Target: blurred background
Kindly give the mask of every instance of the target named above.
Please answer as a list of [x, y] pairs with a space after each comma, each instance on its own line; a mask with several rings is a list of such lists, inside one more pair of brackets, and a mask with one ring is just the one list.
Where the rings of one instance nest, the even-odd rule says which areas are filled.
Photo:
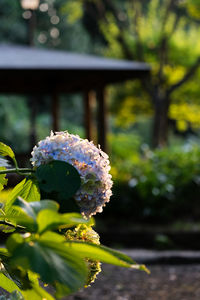
[[[200, 249], [200, 241], [199, 237], [200, 231], [200, 60], [200, 2], [196, 0], [95, 0], [37, 0], [32, 8], [29, 3], [35, 0], [24, 0], [20, 1], [0, 0], [0, 44], [21, 45], [46, 49], [60, 50], [131, 61], [145, 62], [150, 65], [151, 71], [148, 77], [125, 81], [124, 83], [108, 85], [106, 89], [108, 112], [108, 132], [107, 136], [109, 153], [112, 167], [111, 172], [114, 180], [113, 197], [104, 209], [103, 215], [96, 218], [98, 230], [104, 233], [102, 237], [107, 244], [113, 243], [119, 246], [170, 248], [189, 248]], [[30, 135], [34, 127], [34, 138], [38, 141], [48, 135], [51, 129], [51, 111], [48, 95], [41, 95], [36, 101], [26, 95], [0, 94], [0, 140], [11, 146], [19, 156], [30, 151]], [[60, 130], [66, 130], [85, 138], [82, 94], [60, 94]], [[96, 102], [92, 100], [92, 110], [94, 117], [97, 109]], [[95, 125], [92, 139], [97, 143]], [[38, 102], [33, 116], [34, 101]], [[94, 125], [97, 120], [93, 117]], [[189, 243], [185, 236], [189, 237]]]

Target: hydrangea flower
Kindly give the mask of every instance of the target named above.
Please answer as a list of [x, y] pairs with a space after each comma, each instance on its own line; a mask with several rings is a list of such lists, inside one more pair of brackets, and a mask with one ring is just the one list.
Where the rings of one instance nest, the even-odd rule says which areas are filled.
[[109, 173], [110, 169], [110, 165], [108, 155], [101, 150], [99, 145], [98, 149], [93, 143], [81, 138], [77, 135], [70, 134], [66, 132], [56, 132], [55, 134], [51, 131], [51, 135], [38, 143], [38, 145], [33, 148], [31, 161], [32, 161], [33, 166], [37, 167], [43, 164], [48, 163], [53, 160], [57, 160], [64, 161], [74, 166], [80, 174], [81, 180], [81, 187], [77, 192], [74, 197], [80, 208], [82, 215], [86, 217], [90, 217], [98, 212], [102, 212], [102, 207], [109, 201], [112, 194], [111, 189], [113, 182]]

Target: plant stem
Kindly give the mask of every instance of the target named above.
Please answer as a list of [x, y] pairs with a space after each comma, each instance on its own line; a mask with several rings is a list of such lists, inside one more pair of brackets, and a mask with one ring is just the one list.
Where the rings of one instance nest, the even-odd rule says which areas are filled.
[[21, 173], [22, 175], [27, 173], [31, 173], [36, 172], [32, 169], [26, 168], [14, 168], [16, 169], [12, 169], [0, 170], [0, 174], [15, 173]]
[[19, 228], [17, 229], [24, 229], [25, 227], [18, 225], [13, 225], [12, 223], [5, 221], [0, 221], [0, 225], [4, 225], [15, 228], [15, 229]]

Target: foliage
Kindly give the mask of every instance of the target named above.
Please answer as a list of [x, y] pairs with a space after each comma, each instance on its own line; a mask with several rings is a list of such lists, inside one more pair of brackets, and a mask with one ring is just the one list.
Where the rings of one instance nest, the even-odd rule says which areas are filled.
[[189, 15], [195, 19], [199, 20], [200, 18], [200, 4], [198, 0], [191, 0], [189, 1], [185, 1], [181, 4], [186, 7], [187, 10]]
[[20, 6], [20, 1], [16, 1], [12, 3], [11, 2], [6, 0], [2, 0], [0, 4], [0, 15], [1, 19], [0, 30], [0, 40], [4, 42], [8, 42], [8, 41], [16, 43], [16, 42], [21, 43], [25, 43], [26, 30], [25, 23], [25, 22], [21, 16], [22, 14], [22, 10]]
[[185, 103], [175, 104], [176, 103], [170, 105], [169, 115], [170, 119], [176, 120], [176, 126], [178, 130], [183, 132], [187, 131], [187, 129], [191, 127], [194, 131], [195, 130], [200, 128], [200, 112], [199, 114], [200, 108], [200, 104], [190, 103], [189, 104]]
[[[77, 42], [77, 37], [82, 46], [81, 52], [92, 47], [88, 37], [87, 33], [81, 25], [81, 22], [77, 22], [76, 26], [72, 26], [65, 21], [69, 18], [63, 7], [67, 0], [61, 0], [51, 1], [41, 0], [39, 8], [35, 12], [37, 21], [34, 39], [35, 44], [45, 47], [62, 48], [70, 50], [80, 50], [79, 44]], [[11, 42], [21, 44], [29, 44], [28, 29], [28, 23], [31, 15], [29, 11], [24, 11], [21, 6], [19, 1], [15, 1], [14, 4], [7, 0], [2, 0], [0, 4], [0, 14], [1, 18], [0, 31], [0, 38], [1, 42]]]
[[199, 166], [198, 164], [200, 152], [198, 145], [185, 145], [181, 147], [172, 147], [171, 149], [167, 148], [162, 150], [158, 150], [151, 152], [147, 147], [141, 160], [139, 166], [135, 166], [134, 171], [135, 177], [131, 178], [137, 181], [136, 186], [142, 196], [146, 197], [151, 197], [150, 195], [156, 196], [160, 195], [165, 197], [170, 200], [174, 200], [181, 188], [192, 181], [198, 183]]
[[129, 81], [125, 83], [114, 88], [109, 88], [109, 94], [111, 101], [110, 109], [114, 120], [114, 126], [118, 129], [120, 128], [129, 129], [139, 121], [143, 118], [147, 119], [153, 115], [153, 108], [150, 102], [148, 97], [141, 88], [139, 81], [131, 82], [133, 81]]
[[111, 171], [113, 178], [117, 180], [120, 179], [120, 181], [125, 181], [130, 179], [130, 175], [132, 171], [133, 166], [136, 162], [140, 161], [139, 151], [141, 143], [141, 139], [138, 135], [131, 133], [130, 134], [126, 133], [119, 133], [117, 134], [109, 135], [109, 142], [111, 146], [111, 160], [112, 166]]
[[[121, 217], [134, 219], [134, 221], [149, 220], [156, 222], [165, 222], [172, 221], [183, 218], [187, 219], [192, 217], [195, 221], [200, 216], [199, 205], [200, 180], [199, 176], [200, 170], [199, 160], [200, 154], [199, 144], [194, 141], [189, 141], [183, 144], [151, 151], [148, 145], [142, 143], [139, 147], [140, 150], [133, 148], [133, 153], [125, 158], [126, 149], [120, 145], [120, 155], [124, 159], [119, 159], [117, 164], [114, 155], [114, 169], [112, 173], [115, 182], [113, 192], [113, 200], [105, 210], [105, 214], [110, 215], [120, 215]], [[129, 153], [129, 147], [127, 153]]]
[[[118, 125], [124, 123], [125, 117], [128, 111], [128, 122], [134, 123], [137, 118], [138, 110], [146, 114], [154, 114], [153, 141], [153, 146], [164, 146], [167, 142], [169, 108], [171, 103], [182, 103], [186, 101], [190, 103], [199, 101], [199, 75], [198, 68], [200, 64], [199, 39], [200, 29], [198, 16], [199, 6], [198, 1], [193, 0], [185, 1], [160, 0], [138, 1], [117, 1], [101, 0], [96, 3], [86, 0], [81, 2], [84, 8], [85, 15], [93, 14], [93, 22], [99, 30], [106, 41], [103, 54], [110, 57], [122, 58], [147, 62], [151, 65], [152, 71], [148, 79], [143, 78], [140, 82], [140, 89], [138, 89], [138, 83], [132, 85], [132, 89], [124, 93], [118, 90], [113, 95], [115, 102], [115, 111], [120, 115], [117, 119]], [[138, 101], [139, 97], [143, 101]], [[120, 105], [116, 105], [117, 100]], [[184, 93], [187, 88], [187, 94]], [[190, 81], [193, 76], [194, 80]], [[151, 104], [147, 104], [148, 100]]]
[[[14, 161], [15, 169], [0, 168], [0, 183], [3, 187], [6, 183], [5, 174], [15, 172], [23, 175], [26, 177], [9, 192], [3, 192], [3, 197], [0, 193], [0, 222], [2, 231], [9, 234], [4, 247], [0, 249], [0, 259], [1, 263], [0, 276], [1, 287], [11, 294], [9, 299], [16, 300], [20, 300], [25, 299], [29, 300], [46, 299], [50, 300], [60, 298], [76, 291], [82, 287], [87, 286], [93, 282], [100, 270], [100, 261], [124, 267], [129, 267], [149, 272], [143, 265], [138, 265], [129, 257], [119, 252], [100, 245], [98, 234], [91, 228], [94, 224], [94, 219], [85, 219], [78, 213], [59, 213], [59, 204], [53, 200], [44, 200], [40, 201], [40, 193], [43, 191], [51, 196], [54, 191], [54, 200], [61, 195], [62, 200], [67, 202], [78, 190], [81, 183], [79, 174], [73, 166], [65, 162], [59, 161], [53, 161], [42, 165], [38, 168], [30, 169], [19, 168], [12, 149], [4, 144], [0, 142], [0, 153], [4, 156], [8, 156]], [[52, 286], [56, 292], [54, 296], [48, 293], [44, 287], [48, 285]], [[6, 299], [6, 296], [2, 296], [2, 299]]]

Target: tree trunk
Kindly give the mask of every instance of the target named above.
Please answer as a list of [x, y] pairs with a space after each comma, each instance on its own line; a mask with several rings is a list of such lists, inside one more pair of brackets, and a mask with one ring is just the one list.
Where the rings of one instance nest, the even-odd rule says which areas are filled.
[[168, 114], [169, 106], [170, 102], [168, 98], [164, 97], [165, 98], [157, 97], [154, 100], [154, 115], [153, 134], [153, 147], [156, 148], [161, 148], [167, 145], [168, 139]]

